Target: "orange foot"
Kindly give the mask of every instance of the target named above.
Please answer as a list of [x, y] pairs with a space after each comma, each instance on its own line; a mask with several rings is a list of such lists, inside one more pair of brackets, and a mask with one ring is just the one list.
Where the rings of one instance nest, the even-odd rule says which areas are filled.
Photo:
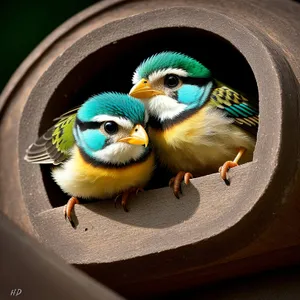
[[125, 212], [129, 212], [129, 211], [127, 207], [127, 203], [130, 196], [131, 195], [134, 193], [136, 196], [139, 192], [143, 192], [144, 190], [143, 188], [139, 188], [133, 187], [123, 192], [116, 197], [114, 201], [115, 203], [115, 208], [117, 204], [117, 200], [121, 195], [121, 204]]
[[79, 200], [75, 197], [71, 197], [68, 201], [66, 205], [64, 207], [64, 214], [66, 221], [68, 218], [68, 221], [72, 224], [70, 225], [74, 228], [76, 227], [74, 221], [72, 220], [72, 216], [71, 216], [73, 208], [74, 208], [75, 204], [79, 204]]
[[185, 184], [188, 185], [190, 181], [191, 178], [193, 178], [193, 176], [192, 174], [188, 172], [181, 171], [179, 172], [178, 172], [176, 176], [170, 179], [169, 184], [170, 187], [174, 186], [173, 187], [173, 192], [176, 198], [179, 199], [179, 193], [183, 194], [182, 193], [181, 186], [181, 183], [184, 179]]
[[240, 149], [237, 155], [233, 161], [226, 161], [219, 169], [219, 170], [221, 177], [224, 181], [226, 185], [230, 185], [230, 181], [227, 178], [227, 173], [231, 167], [232, 168], [238, 166], [238, 162], [246, 150], [245, 148], [240, 148]]

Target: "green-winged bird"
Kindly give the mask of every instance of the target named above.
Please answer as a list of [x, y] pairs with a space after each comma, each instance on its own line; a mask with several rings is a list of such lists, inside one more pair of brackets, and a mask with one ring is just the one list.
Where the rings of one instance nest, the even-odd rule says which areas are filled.
[[238, 165], [239, 160], [246, 162], [252, 160], [259, 120], [258, 111], [258, 99], [249, 100], [246, 96], [215, 79], [211, 71], [197, 60], [184, 54], [173, 52], [161, 52], [150, 57], [142, 62], [135, 71], [132, 80], [134, 85], [128, 94], [143, 101], [149, 114], [149, 129], [148, 133], [154, 149], [159, 158], [161, 163], [174, 173], [175, 177], [171, 178], [169, 183], [173, 188], [174, 194], [178, 199], [181, 192], [181, 183], [183, 179], [187, 185], [193, 176], [199, 176], [219, 171], [223, 180], [229, 185], [227, 174], [228, 170]]
[[127, 212], [126, 202], [131, 193], [141, 190], [150, 179], [154, 168], [154, 154], [148, 145], [149, 141], [145, 127], [148, 117], [143, 102], [124, 94], [110, 92], [100, 94], [90, 98], [81, 106], [63, 115], [57, 120], [56, 124], [27, 149], [25, 160], [32, 163], [58, 165], [52, 169], [52, 177], [62, 190], [71, 197], [64, 209], [65, 217], [74, 225], [71, 215], [72, 210], [75, 204], [79, 203], [78, 199], [106, 199], [122, 195], [122, 205]]

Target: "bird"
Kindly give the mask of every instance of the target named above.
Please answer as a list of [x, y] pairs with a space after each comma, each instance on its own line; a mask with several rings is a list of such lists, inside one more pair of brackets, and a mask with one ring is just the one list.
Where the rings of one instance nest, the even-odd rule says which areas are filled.
[[24, 157], [27, 162], [38, 164], [50, 164], [54, 165], [51, 173], [54, 180], [63, 191], [71, 197], [64, 207], [65, 218], [75, 227], [71, 214], [75, 204], [79, 204], [81, 199], [87, 200], [92, 199], [109, 199], [121, 196], [123, 209], [128, 212], [126, 203], [130, 195], [142, 191], [145, 186], [150, 179], [155, 166], [155, 159], [145, 127], [148, 119], [148, 115], [142, 102], [126, 94], [114, 92], [105, 92], [91, 97], [80, 106], [55, 119], [56, 123], [49, 129], [34, 143], [29, 146]]
[[181, 184], [183, 180], [187, 185], [191, 178], [209, 174], [218, 171], [226, 185], [230, 184], [227, 172], [238, 165], [239, 161], [244, 162], [252, 161], [259, 121], [258, 99], [251, 99], [241, 92], [234, 89], [214, 78], [213, 72], [193, 57], [179, 52], [165, 51], [153, 55], [144, 60], [134, 71], [132, 79], [133, 86], [128, 94], [143, 101], [149, 114], [148, 129], [148, 134], [154, 149], [162, 165], [172, 171], [175, 176], [170, 179], [169, 184], [178, 199], [181, 192]]

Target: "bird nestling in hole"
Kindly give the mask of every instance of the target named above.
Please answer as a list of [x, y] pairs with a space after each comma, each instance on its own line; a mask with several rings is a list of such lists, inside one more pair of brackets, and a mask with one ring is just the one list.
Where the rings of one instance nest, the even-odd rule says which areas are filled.
[[90, 98], [80, 107], [69, 112], [56, 119], [57, 123], [27, 149], [25, 160], [32, 163], [57, 165], [52, 171], [52, 176], [61, 189], [71, 197], [64, 209], [65, 216], [74, 228], [75, 225], [71, 216], [72, 208], [79, 202], [78, 198], [88, 199], [92, 198], [105, 199], [121, 196], [121, 202], [124, 210], [128, 212], [126, 204], [131, 193], [135, 193], [143, 189], [150, 179], [155, 165], [153, 152], [149, 146], [148, 136], [145, 128], [148, 118], [143, 102], [124, 94], [110, 92], [97, 95]]
[[221, 177], [228, 186], [230, 182], [227, 177], [228, 170], [238, 165], [240, 158], [245, 162], [252, 160], [259, 120], [258, 109], [258, 100], [248, 99], [241, 93], [216, 80], [209, 69], [196, 60], [184, 54], [173, 52], [162, 52], [149, 57], [139, 65], [134, 74], [132, 81], [134, 85], [130, 91], [130, 95], [143, 101], [149, 114], [149, 137], [162, 164], [174, 173], [175, 177], [171, 178], [169, 183], [173, 188], [174, 194], [178, 199], [181, 192], [181, 180], [188, 184], [191, 177], [208, 174], [219, 170]]

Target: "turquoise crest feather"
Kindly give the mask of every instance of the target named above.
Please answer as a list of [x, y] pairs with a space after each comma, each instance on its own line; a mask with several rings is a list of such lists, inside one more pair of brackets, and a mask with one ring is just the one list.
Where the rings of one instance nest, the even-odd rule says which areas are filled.
[[134, 76], [138, 76], [138, 79], [144, 78], [148, 78], [150, 74], [159, 69], [159, 70], [171, 68], [182, 69], [188, 72], [189, 77], [195, 77], [207, 78], [211, 76], [211, 71], [196, 60], [186, 55], [180, 53], [174, 52], [162, 52], [152, 56], [147, 59], [137, 68]]
[[[92, 97], [86, 102], [82, 106], [79, 110], [77, 116], [82, 122], [89, 122], [96, 115], [105, 114], [118, 117], [124, 117], [130, 120], [136, 124], [143, 124], [145, 113], [145, 109], [143, 103], [134, 98], [124, 94], [118, 93], [114, 93], [110, 92], [108, 93], [103, 93]], [[105, 101], [101, 100], [105, 99]]]

